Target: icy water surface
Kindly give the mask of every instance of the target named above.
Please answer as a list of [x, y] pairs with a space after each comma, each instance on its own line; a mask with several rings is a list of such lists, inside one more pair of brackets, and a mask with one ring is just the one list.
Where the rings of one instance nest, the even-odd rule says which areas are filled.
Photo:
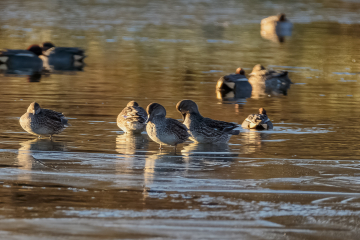
[[[158, 1], [123, 2], [113, 1], [39, 1], [2, 0], [0, 4], [0, 48], [18, 49], [49, 40], [60, 46], [79, 46], [85, 49], [88, 56], [83, 71], [64, 71], [42, 76], [34, 81], [25, 73], [3, 73], [0, 77], [0, 237], [4, 239], [236, 239], [360, 239], [360, 151], [358, 147], [359, 123], [360, 77], [359, 16], [360, 4], [356, 1]], [[129, 100], [135, 100], [143, 107], [154, 101], [166, 106], [168, 118], [182, 119], [174, 107], [180, 99], [191, 99], [197, 102], [203, 116], [241, 124], [248, 114], [256, 112], [259, 107], [264, 107], [275, 126], [274, 130], [258, 132], [241, 129], [241, 134], [232, 137], [228, 144], [211, 146], [187, 142], [179, 146], [176, 154], [171, 146], [162, 150], [144, 134], [135, 137], [124, 134], [116, 125], [116, 117]], [[216, 82], [220, 76], [231, 73], [240, 65], [248, 74], [257, 63], [275, 69], [287, 70], [294, 83], [285, 95], [269, 95], [257, 92], [245, 100], [232, 94], [224, 96], [215, 92]], [[32, 101], [37, 101], [42, 107], [64, 112], [72, 125], [53, 140], [36, 139], [21, 128], [18, 121]], [[293, 34], [281, 43], [275, 38], [263, 39], [260, 34], [260, 19], [284, 11], [294, 24]]]

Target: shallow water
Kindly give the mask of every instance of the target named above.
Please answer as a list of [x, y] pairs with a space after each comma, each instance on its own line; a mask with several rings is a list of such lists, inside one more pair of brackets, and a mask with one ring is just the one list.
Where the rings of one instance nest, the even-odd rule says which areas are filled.
[[[57, 45], [83, 47], [88, 55], [83, 71], [58, 72], [41, 76], [38, 82], [32, 82], [22, 73], [1, 75], [0, 104], [0, 236], [5, 239], [129, 239], [136, 238], [151, 239], [196, 238], [221, 239], [358, 239], [360, 223], [360, 151], [357, 145], [359, 127], [357, 106], [360, 99], [359, 16], [360, 4], [356, 1], [259, 1], [178, 1], [166, 3], [159, 1], [129, 3], [106, 0], [72, 2], [3, 0], [0, 4], [0, 44], [1, 48], [20, 49], [32, 44], [51, 40]], [[180, 99], [194, 99], [204, 116], [240, 124], [248, 114], [256, 112], [259, 107], [264, 107], [275, 126], [274, 130], [258, 132], [241, 129], [241, 134], [231, 138], [228, 144], [214, 146], [195, 144], [189, 141], [179, 146], [176, 154], [171, 146], [162, 150], [144, 134], [134, 137], [126, 135], [116, 126], [116, 117], [129, 100], [135, 100], [143, 107], [154, 101], [166, 106], [168, 118], [182, 119], [174, 107]], [[253, 94], [252, 98], [242, 99], [229, 95], [222, 98], [215, 91], [216, 82], [220, 76], [231, 73], [240, 65], [248, 74], [257, 63], [276, 69], [287, 70], [293, 83], [286, 96]], [[36, 139], [21, 128], [18, 120], [32, 101], [37, 101], [42, 107], [62, 111], [73, 125], [53, 140]], [[282, 43], [260, 37], [260, 19], [284, 11], [294, 24], [293, 34]]]

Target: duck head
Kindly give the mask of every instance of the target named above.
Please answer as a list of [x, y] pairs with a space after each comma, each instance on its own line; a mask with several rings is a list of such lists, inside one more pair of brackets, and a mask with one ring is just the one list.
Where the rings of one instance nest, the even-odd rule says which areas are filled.
[[267, 69], [260, 64], [258, 64], [254, 66], [251, 73], [248, 75], [252, 75], [257, 74], [255, 73], [263, 70], [265, 70]]
[[152, 121], [154, 117], [164, 117], [164, 119], [166, 115], [166, 111], [165, 108], [161, 105], [157, 103], [150, 103], [147, 107], [146, 112], [147, 110], [148, 116], [148, 118], [145, 124]]
[[27, 111], [27, 113], [32, 113], [34, 115], [39, 114], [41, 110], [41, 108], [39, 104], [35, 102], [32, 102], [28, 108]]
[[236, 74], [246, 75], [245, 74], [244, 68], [243, 70], [241, 67], [240, 67], [236, 69]]
[[31, 45], [26, 49], [31, 52], [32, 52], [36, 55], [38, 56], [42, 55], [42, 49], [39, 45], [33, 44], [35, 45]]
[[[217, 90], [222, 91], [228, 92], [234, 90], [235, 86], [235, 83], [233, 78], [224, 76], [225, 77], [221, 77], [218, 81], [216, 87]], [[243, 75], [245, 75], [245, 71], [240, 67], [236, 69], [236, 74]]]
[[45, 42], [43, 43], [42, 44], [42, 51], [46, 51], [51, 48], [55, 47], [55, 45], [53, 43], [49, 42]]
[[282, 22], [287, 21], [286, 16], [286, 15], [282, 13], [278, 15], [278, 19], [280, 19], [278, 21]]
[[176, 108], [181, 114], [183, 118], [184, 121], [185, 119], [187, 114], [200, 114], [198, 108], [197, 104], [194, 101], [190, 100], [181, 100], [181, 101], [177, 103]]
[[262, 114], [267, 115], [266, 112], [267, 111], [263, 108], [260, 108], [259, 110], [259, 114]]
[[130, 101], [127, 105], [127, 107], [138, 107], [139, 106], [137, 102], [134, 101]]

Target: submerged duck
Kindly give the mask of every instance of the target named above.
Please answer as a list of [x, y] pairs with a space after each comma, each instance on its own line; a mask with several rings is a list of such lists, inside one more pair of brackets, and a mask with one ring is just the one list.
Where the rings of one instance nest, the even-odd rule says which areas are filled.
[[235, 74], [231, 74], [221, 77], [218, 81], [216, 87], [218, 98], [226, 98], [230, 97], [232, 92], [234, 96], [234, 98], [247, 98], [251, 97], [252, 87], [245, 75], [245, 71], [242, 68], [238, 67]]
[[176, 150], [177, 144], [185, 142], [188, 139], [189, 135], [187, 127], [185, 125], [174, 119], [166, 118], [166, 112], [165, 108], [161, 105], [157, 103], [152, 103], [148, 105], [146, 110], [148, 114], [148, 118], [147, 123], [146, 130], [150, 138], [155, 142], [160, 143], [160, 149], [162, 144], [175, 146], [175, 152]]
[[251, 114], [243, 121], [242, 126], [244, 128], [252, 129], [263, 130], [273, 129], [273, 125], [269, 118], [268, 117], [265, 109], [264, 108], [260, 108], [258, 114]]
[[288, 72], [279, 70], [268, 70], [260, 64], [254, 66], [252, 72], [248, 75], [250, 75], [249, 82], [253, 88], [253, 96], [258, 95], [276, 94], [280, 94], [287, 95], [287, 91], [292, 83], [288, 76]]
[[43, 54], [42, 58], [48, 68], [56, 70], [81, 70], [83, 66], [83, 60], [86, 56], [84, 50], [74, 47], [55, 47], [54, 43], [48, 42], [44, 42], [42, 45], [42, 54]]
[[232, 135], [237, 135], [240, 133], [239, 130], [233, 130], [239, 125], [232, 123], [215, 120], [208, 118], [203, 117], [200, 113], [197, 105], [194, 101], [190, 100], [182, 100], [176, 104], [176, 109], [182, 114], [185, 126], [189, 129], [190, 139], [196, 142], [201, 143], [227, 143]]
[[147, 114], [145, 110], [141, 107], [139, 106], [137, 102], [133, 101], [130, 101], [117, 117], [117, 123], [118, 127], [124, 131], [126, 133], [140, 133], [145, 130], [146, 126]]
[[31, 45], [25, 50], [12, 50], [8, 49], [6, 50], [0, 51], [0, 63], [5, 70], [14, 71], [26, 71], [31, 73], [40, 72], [43, 67], [43, 61], [39, 57], [42, 53], [42, 48], [38, 45]]
[[38, 103], [32, 102], [28, 108], [26, 113], [20, 117], [20, 124], [24, 130], [31, 134], [39, 136], [39, 137], [44, 136], [50, 135], [50, 139], [52, 139], [52, 135], [61, 133], [66, 127], [71, 126], [68, 121], [63, 114], [55, 111], [46, 109], [42, 109]]

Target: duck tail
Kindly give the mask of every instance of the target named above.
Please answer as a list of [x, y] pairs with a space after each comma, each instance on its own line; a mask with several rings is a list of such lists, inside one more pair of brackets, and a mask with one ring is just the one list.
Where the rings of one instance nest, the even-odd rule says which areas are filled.
[[240, 130], [233, 130], [229, 133], [232, 135], [239, 135], [240, 134]]
[[68, 127], [72, 126], [68, 121], [68, 119], [62, 118], [61, 120], [65, 127]]

